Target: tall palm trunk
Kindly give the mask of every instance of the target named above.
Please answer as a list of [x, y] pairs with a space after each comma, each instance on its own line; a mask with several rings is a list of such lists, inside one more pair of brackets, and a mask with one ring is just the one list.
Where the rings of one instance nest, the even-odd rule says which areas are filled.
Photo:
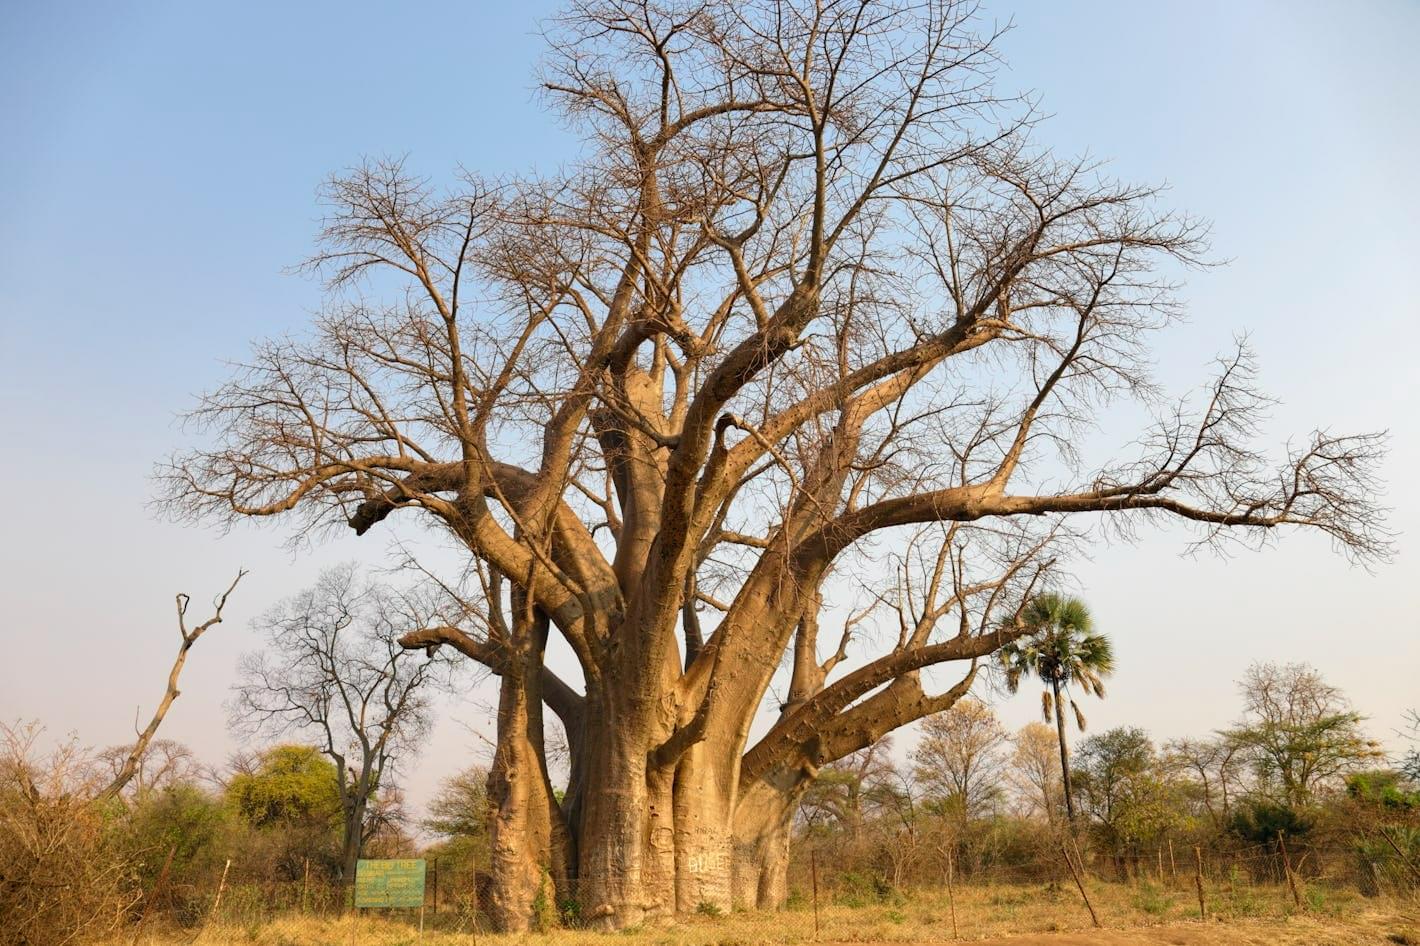
[[1073, 826], [1075, 818], [1067, 742], [1061, 695], [1060, 684], [1058, 680], [1051, 680], [1054, 699], [1054, 708], [1056, 720], [1062, 771], [1062, 782], [1068, 821]]

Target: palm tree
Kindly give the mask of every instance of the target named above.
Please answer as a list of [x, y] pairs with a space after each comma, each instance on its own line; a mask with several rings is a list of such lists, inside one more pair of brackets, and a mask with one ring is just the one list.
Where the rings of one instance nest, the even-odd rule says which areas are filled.
[[999, 653], [1010, 693], [1016, 693], [1023, 676], [1036, 676], [1046, 685], [1042, 693], [1042, 712], [1047, 723], [1054, 716], [1059, 742], [1063, 786], [1068, 817], [1073, 823], [1074, 811], [1062, 696], [1068, 698], [1079, 730], [1084, 731], [1086, 724], [1084, 715], [1070, 694], [1072, 683], [1102, 699], [1105, 694], [1102, 679], [1114, 670], [1113, 648], [1107, 637], [1094, 632], [1093, 620], [1087, 607], [1080, 599], [1047, 592], [1036, 597], [1027, 604], [1021, 618], [1028, 631], [1027, 635], [1005, 646]]

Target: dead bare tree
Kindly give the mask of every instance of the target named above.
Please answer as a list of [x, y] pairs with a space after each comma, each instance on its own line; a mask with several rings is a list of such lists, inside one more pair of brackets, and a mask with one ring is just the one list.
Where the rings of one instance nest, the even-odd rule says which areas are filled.
[[949, 709], [925, 718], [921, 724], [922, 737], [912, 755], [916, 777], [923, 785], [928, 796], [949, 808], [963, 824], [987, 811], [989, 805], [999, 797], [1005, 762], [1003, 750], [1010, 739], [992, 708], [979, 700], [963, 699]]
[[233, 726], [251, 734], [282, 735], [298, 733], [315, 735], [321, 751], [335, 763], [343, 814], [341, 867], [343, 882], [353, 885], [357, 862], [365, 844], [389, 819], [391, 807], [380, 804], [381, 796], [395, 796], [392, 778], [397, 763], [428, 729], [427, 684], [439, 665], [408, 654], [397, 639], [410, 626], [423, 626], [437, 610], [414, 593], [400, 594], [379, 584], [363, 582], [352, 565], [326, 571], [314, 587], [277, 606], [256, 622], [268, 646], [244, 657], [231, 709]]
[[1058, 756], [1058, 739], [1053, 729], [1046, 724], [1037, 721], [1026, 724], [1014, 734], [1008, 779], [1014, 790], [1023, 813], [1030, 818], [1038, 811], [1052, 827], [1056, 824], [1060, 810], [1063, 806], [1063, 788]]
[[[1035, 142], [1031, 104], [994, 92], [997, 37], [970, 2], [577, 0], [551, 25], [543, 85], [548, 102], [586, 135], [583, 161], [554, 178], [495, 183], [468, 175], [444, 192], [393, 162], [371, 162], [329, 182], [330, 215], [312, 269], [328, 278], [332, 300], [309, 338], [269, 340], [192, 414], [210, 438], [164, 468], [173, 513], [222, 520], [279, 515], [304, 535], [327, 526], [367, 533], [396, 512], [438, 524], [468, 551], [484, 614], [406, 636], [408, 646], [452, 645], [500, 676], [498, 747], [493, 766], [494, 914], [501, 928], [526, 928], [544, 869], [559, 886], [575, 876], [584, 918], [611, 929], [675, 910], [780, 902], [787, 840], [774, 837], [817, 768], [959, 698], [959, 685], [928, 694], [932, 666], [982, 659], [1020, 632], [1009, 620], [1023, 590], [1046, 579], [1060, 522], [1089, 512], [1123, 534], [1164, 517], [1196, 524], [1200, 542], [1264, 542], [1284, 525], [1320, 531], [1358, 558], [1385, 556], [1388, 540], [1372, 498], [1379, 436], [1318, 433], [1274, 464], [1253, 440], [1263, 408], [1245, 348], [1224, 359], [1199, 400], [1168, 405], [1147, 378], [1148, 340], [1177, 310], [1164, 269], [1202, 259], [1204, 228], [1159, 207], [1157, 190], [1112, 182], [1096, 164], [1057, 159]], [[878, 566], [925, 526], [937, 530], [915, 540], [936, 584], [897, 609], [900, 633], [852, 635], [825, 661], [818, 627], [845, 575], [898, 574]], [[1098, 468], [1077, 456], [1078, 434], [1111, 398], [1140, 398], [1159, 420]], [[563, 719], [572, 751], [572, 784], [560, 805], [545, 774], [543, 704]], [[768, 731], [750, 746], [751, 726], [782, 666], [790, 691]], [[543, 661], [550, 633], [574, 652], [582, 680], [561, 680]], [[376, 302], [393, 280], [407, 290]]]
[[165, 692], [147, 726], [137, 733], [137, 740], [121, 761], [116, 763], [114, 777], [98, 794], [98, 799], [109, 799], [118, 796], [139, 771], [144, 756], [172, 704], [180, 695], [178, 683], [188, 652], [196, 641], [209, 629], [222, 621], [222, 612], [230, 595], [247, 572], [242, 569], [227, 589], [215, 600], [213, 616], [190, 630], [187, 625], [187, 611], [190, 601], [189, 596], [181, 593], [176, 596], [177, 620], [181, 643], [169, 673]]
[[1243, 789], [1241, 783], [1246, 767], [1246, 758], [1240, 746], [1225, 738], [1178, 738], [1165, 744], [1165, 761], [1186, 778], [1197, 784], [1200, 798], [1210, 821], [1217, 826], [1225, 824], [1230, 817], [1232, 800], [1240, 795]]

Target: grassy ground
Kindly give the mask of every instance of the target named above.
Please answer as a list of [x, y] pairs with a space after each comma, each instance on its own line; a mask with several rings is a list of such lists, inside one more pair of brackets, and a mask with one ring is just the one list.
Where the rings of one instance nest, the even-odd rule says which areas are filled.
[[[1096, 932], [1076, 890], [1043, 886], [963, 887], [955, 896], [957, 939], [1024, 946], [1211, 946], [1225, 944], [1393, 944], [1420, 946], [1420, 902], [1364, 899], [1353, 893], [1308, 889], [1306, 907], [1297, 911], [1286, 888], [1239, 886], [1210, 892], [1210, 920], [1200, 921], [1195, 892], [1181, 888], [1095, 884], [1089, 890], [1104, 929]], [[671, 927], [650, 927], [609, 935], [562, 929], [528, 936], [497, 936], [474, 930], [466, 919], [449, 913], [426, 918], [422, 939], [412, 917], [321, 918], [293, 916], [239, 925], [214, 925], [200, 931], [153, 931], [142, 939], [151, 946], [471, 946], [590, 944], [652, 946], [742, 946], [761, 943], [936, 943], [953, 941], [952, 905], [944, 894], [925, 892], [880, 904], [820, 906], [816, 934], [813, 906], [804, 904], [779, 914], [740, 913], [689, 918]]]

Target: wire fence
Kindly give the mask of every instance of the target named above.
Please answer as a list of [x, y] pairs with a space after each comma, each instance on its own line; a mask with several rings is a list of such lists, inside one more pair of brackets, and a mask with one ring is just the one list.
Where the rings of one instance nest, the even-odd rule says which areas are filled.
[[[1367, 897], [1387, 896], [1414, 902], [1420, 892], [1420, 867], [1401, 839], [1382, 829], [1345, 839], [1316, 843], [1283, 835], [1265, 843], [1193, 844], [1181, 838], [1118, 849], [1095, 848], [1064, 832], [1040, 831], [1028, 850], [984, 851], [963, 843], [927, 843], [909, 834], [877, 839], [867, 855], [845, 840], [810, 839], [794, 845], [778, 910], [767, 911], [705, 901], [675, 917], [649, 915], [646, 921], [688, 929], [736, 926], [752, 941], [788, 942], [858, 938], [881, 926], [888, 930], [958, 936], [1088, 925], [1128, 925], [1173, 919], [1334, 912]], [[218, 926], [254, 927], [285, 917], [335, 918], [350, 915], [350, 888], [323, 875], [307, 861], [299, 876], [278, 878], [229, 858], [215, 883], [160, 876], [139, 907], [139, 915], [191, 929]], [[490, 877], [477, 866], [435, 858], [428, 859], [423, 908], [374, 911], [374, 915], [415, 926], [478, 936], [496, 929], [489, 901]], [[532, 912], [535, 931], [582, 930], [595, 926], [575, 881], [553, 884], [548, 877]]]

